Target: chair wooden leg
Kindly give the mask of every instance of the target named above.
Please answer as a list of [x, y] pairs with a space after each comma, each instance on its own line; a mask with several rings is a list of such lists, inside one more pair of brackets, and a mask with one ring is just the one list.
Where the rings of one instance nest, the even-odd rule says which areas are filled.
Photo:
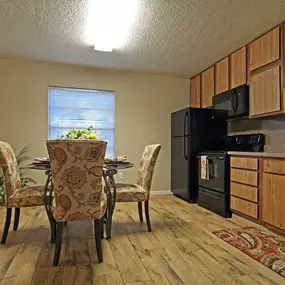
[[145, 201], [145, 210], [146, 220], [147, 224], [148, 232], [151, 232], [152, 228], [151, 230], [151, 226], [149, 212], [149, 201]]
[[142, 202], [138, 202], [138, 210], [140, 222], [143, 222], [143, 218], [142, 207]]
[[101, 245], [102, 227], [103, 219], [98, 219], [100, 220], [94, 220], [95, 238], [96, 247], [97, 251], [98, 260], [101, 264], [103, 262], [102, 245]]
[[15, 214], [14, 221], [13, 230], [16, 231], [17, 231], [19, 223], [20, 215], [20, 208], [15, 208]]
[[57, 222], [56, 237], [56, 242], [54, 256], [53, 265], [56, 266], [57, 266], [59, 261], [61, 249], [62, 243], [62, 239], [64, 224], [64, 222], [59, 222], [58, 224]]
[[2, 236], [1, 243], [2, 244], [4, 244], [6, 241], [8, 234], [11, 220], [11, 216], [12, 210], [11, 208], [7, 208], [6, 211], [6, 217], [5, 224]]

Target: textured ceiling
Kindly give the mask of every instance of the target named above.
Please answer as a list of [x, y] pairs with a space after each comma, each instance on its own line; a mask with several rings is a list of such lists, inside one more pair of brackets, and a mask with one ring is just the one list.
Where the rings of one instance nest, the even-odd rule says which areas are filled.
[[13, 55], [45, 60], [78, 64], [100, 67], [174, 74], [182, 76], [192, 76], [211, 65], [218, 60], [244, 45], [251, 40], [285, 19], [285, 0], [144, 0], [140, 0], [138, 16], [127, 40], [127, 45], [122, 49], [109, 53], [103, 53], [94, 51], [92, 46], [88, 45], [84, 36], [87, 23], [88, 8], [91, 0], [0, 0], [0, 53], [6, 55]]

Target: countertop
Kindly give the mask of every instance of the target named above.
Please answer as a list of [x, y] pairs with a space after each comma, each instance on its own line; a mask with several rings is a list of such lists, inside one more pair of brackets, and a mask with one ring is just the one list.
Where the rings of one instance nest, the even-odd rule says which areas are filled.
[[281, 158], [285, 159], [285, 153], [278, 153], [260, 152], [249, 152], [233, 151], [229, 151], [228, 154], [234, 156], [243, 156], [260, 157], [268, 157], [277, 158]]

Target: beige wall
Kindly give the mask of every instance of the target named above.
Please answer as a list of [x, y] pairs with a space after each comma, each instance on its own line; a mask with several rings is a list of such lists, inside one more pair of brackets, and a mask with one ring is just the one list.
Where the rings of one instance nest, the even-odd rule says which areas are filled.
[[[110, 71], [67, 65], [32, 61], [16, 59], [0, 58], [0, 96], [1, 100], [0, 123], [0, 140], [9, 141], [17, 152], [30, 141], [32, 145], [31, 156], [41, 156], [46, 154], [45, 142], [47, 138], [47, 89], [48, 85], [84, 88], [114, 90], [116, 95], [116, 120], [115, 151], [116, 155], [125, 155], [136, 164], [136, 168], [124, 171], [124, 181], [134, 182], [135, 180], [140, 157], [145, 145], [153, 143], [162, 143], [162, 149], [157, 166], [152, 190], [170, 190], [170, 112], [183, 108], [188, 105], [189, 91], [189, 79], [182, 79], [173, 77], [130, 72]], [[45, 176], [33, 170], [30, 174], [36, 177], [38, 183], [42, 183]]]

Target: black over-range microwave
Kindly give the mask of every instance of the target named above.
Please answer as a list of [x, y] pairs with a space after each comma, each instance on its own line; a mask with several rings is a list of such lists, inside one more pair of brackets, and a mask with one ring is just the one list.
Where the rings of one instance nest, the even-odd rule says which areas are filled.
[[213, 115], [218, 117], [227, 118], [232, 118], [240, 116], [249, 116], [249, 85], [243, 85], [238, 87], [237, 87], [219, 94], [213, 97], [212, 102]]

